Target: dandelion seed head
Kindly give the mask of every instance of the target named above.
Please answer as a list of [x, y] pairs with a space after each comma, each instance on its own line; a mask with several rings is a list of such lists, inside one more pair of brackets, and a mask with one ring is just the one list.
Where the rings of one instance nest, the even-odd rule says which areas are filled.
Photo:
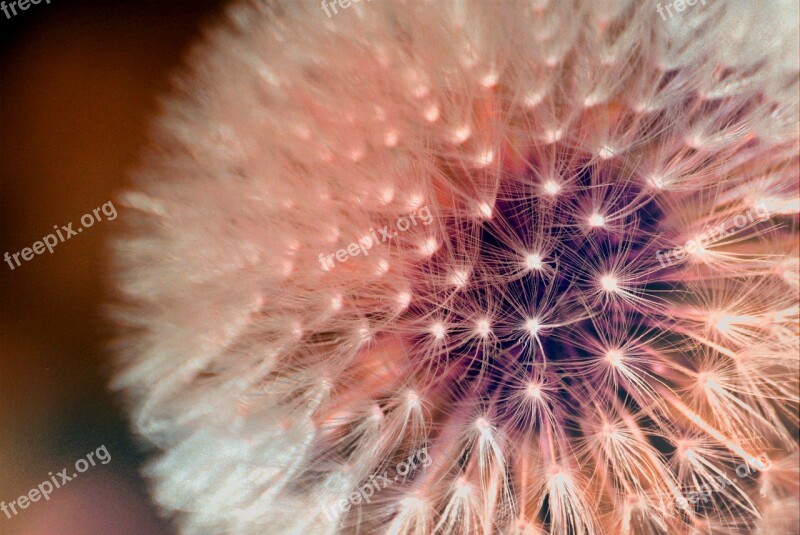
[[[115, 241], [116, 316], [121, 327], [114, 388], [124, 393], [135, 431], [154, 448], [148, 471], [155, 500], [184, 533], [325, 533], [593, 535], [620, 533], [782, 535], [794, 527], [783, 517], [800, 495], [790, 454], [797, 451], [798, 343], [797, 33], [791, 1], [698, 3], [665, 22], [652, 4], [615, 0], [600, 2], [444, 0], [433, 2], [360, 2], [331, 14], [309, 2], [238, 0], [197, 51], [170, 99], [122, 215], [128, 230]], [[684, 490], [707, 482], [766, 451], [774, 466], [705, 504], [674, 504]], [[349, 497], [386, 472], [391, 484], [356, 504]], [[398, 465], [431, 457], [394, 481]]]

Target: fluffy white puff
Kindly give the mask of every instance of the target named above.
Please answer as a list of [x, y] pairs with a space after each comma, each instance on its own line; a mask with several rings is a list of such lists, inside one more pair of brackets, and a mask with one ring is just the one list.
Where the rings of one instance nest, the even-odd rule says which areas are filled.
[[[694, 533], [698, 529], [779, 535], [768, 505], [761, 522], [751, 509], [771, 500], [747, 488], [747, 503], [718, 502], [707, 510], [675, 508], [683, 489], [699, 476], [679, 445], [700, 435], [715, 445], [702, 460], [722, 468], [762, 447], [776, 457], [794, 449], [797, 360], [797, 311], [797, 246], [798, 23], [795, 3], [707, 0], [663, 20], [652, 3], [617, 1], [361, 0], [329, 17], [315, 2], [238, 2], [228, 10], [228, 20], [197, 47], [167, 104], [134, 190], [124, 195], [129, 232], [115, 242], [120, 356], [114, 384], [128, 399], [134, 428], [159, 450], [148, 469], [159, 505], [177, 516], [183, 533], [539, 533]], [[421, 448], [428, 448], [435, 462], [378, 492], [371, 502], [352, 505], [352, 492]], [[661, 265], [654, 253], [676, 247], [761, 205], [770, 215], [709, 239], [694, 253]], [[796, 488], [771, 473], [776, 496], [796, 501]], [[397, 223], [413, 213], [417, 219], [404, 230]]]

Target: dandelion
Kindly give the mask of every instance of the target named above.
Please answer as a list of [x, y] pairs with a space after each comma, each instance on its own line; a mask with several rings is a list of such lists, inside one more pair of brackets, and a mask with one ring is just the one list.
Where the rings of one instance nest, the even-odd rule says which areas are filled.
[[[330, 19], [312, 2], [241, 0], [195, 54], [157, 127], [157, 146], [139, 171], [135, 191], [123, 195], [129, 232], [115, 242], [119, 361], [113, 386], [125, 394], [135, 430], [155, 448], [148, 470], [155, 499], [185, 533], [454, 534], [743, 534], [784, 535], [797, 525], [798, 335], [798, 24], [794, 2], [708, 2], [663, 21], [650, 3], [625, 1], [469, 0], [358, 2]], [[426, 208], [431, 224], [413, 224], [369, 255], [349, 255], [335, 269], [321, 270], [318, 258]], [[764, 452], [773, 462], [698, 501], [684, 499], [691, 490], [710, 484]], [[674, 249], [724, 223], [736, 232], [707, 239], [694, 254], [660, 262], [658, 252]], [[424, 447], [433, 462], [401, 475], [394, 468]], [[747, 218], [759, 201], [770, 212]]]

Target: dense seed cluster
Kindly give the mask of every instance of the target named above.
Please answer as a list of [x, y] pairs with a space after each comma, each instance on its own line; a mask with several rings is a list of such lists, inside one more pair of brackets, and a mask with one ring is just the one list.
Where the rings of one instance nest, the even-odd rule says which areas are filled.
[[[798, 304], [798, 27], [789, 2], [700, 4], [665, 22], [651, 4], [618, 0], [590, 2], [544, 0], [379, 2], [374, 0], [328, 17], [312, 3], [243, 1], [229, 10], [229, 23], [198, 49], [160, 125], [157, 149], [138, 173], [138, 188], [124, 195], [131, 232], [117, 241], [119, 321], [129, 329], [119, 341], [121, 358], [115, 386], [127, 393], [135, 428], [160, 450], [149, 469], [159, 504], [178, 515], [183, 533], [458, 534], [786, 534], [798, 523], [797, 504]], [[396, 467], [424, 450], [432, 462], [401, 474]]]

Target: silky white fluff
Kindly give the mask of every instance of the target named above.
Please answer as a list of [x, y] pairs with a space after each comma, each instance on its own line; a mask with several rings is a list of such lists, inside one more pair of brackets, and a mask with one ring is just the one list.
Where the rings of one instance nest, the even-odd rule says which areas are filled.
[[[155, 450], [147, 470], [156, 500], [186, 534], [487, 534], [786, 534], [797, 525], [797, 390], [798, 32], [797, 1], [707, 0], [663, 20], [654, 3], [617, 0], [363, 0], [328, 17], [315, 0], [237, 2], [193, 54], [165, 108], [133, 188], [123, 196], [128, 232], [115, 242], [119, 358], [114, 385], [128, 400], [133, 427]], [[425, 446], [434, 463], [379, 491], [370, 504], [330, 509], [367, 481]], [[772, 467], [718, 491], [708, 507], [675, 507], [677, 497], [765, 451]], [[770, 214], [664, 268], [654, 256], [761, 205]], [[425, 206], [433, 216], [431, 225], [418, 224], [362, 254], [322, 267], [323, 258]], [[578, 255], [567, 243], [588, 247]]]

